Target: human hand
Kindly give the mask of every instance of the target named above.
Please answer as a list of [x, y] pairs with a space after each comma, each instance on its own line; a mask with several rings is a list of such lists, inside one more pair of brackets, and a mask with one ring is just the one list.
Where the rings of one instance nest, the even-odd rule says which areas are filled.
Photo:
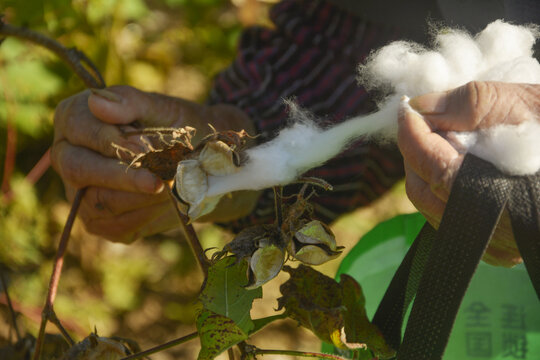
[[[495, 82], [471, 82], [463, 86], [446, 92], [427, 94], [411, 99], [409, 104], [425, 118], [403, 108], [399, 115], [398, 145], [403, 155], [406, 173], [406, 190], [410, 199], [417, 208], [436, 229], [439, 225], [452, 185], [463, 160], [464, 154], [460, 154], [448, 141], [438, 133], [448, 131], [469, 131], [487, 128], [497, 124], [518, 124], [532, 115], [540, 113], [540, 85], [499, 83]], [[505, 212], [487, 249], [483, 259], [490, 264], [510, 267], [522, 261], [513, 236], [508, 214]]]
[[[227, 105], [206, 106], [180, 99], [153, 93], [147, 93], [128, 86], [114, 86], [93, 94], [88, 90], [64, 100], [58, 105], [55, 115], [55, 135], [51, 156], [53, 166], [64, 182], [68, 199], [72, 201], [77, 190], [87, 187], [80, 209], [79, 215], [88, 231], [114, 241], [130, 243], [138, 238], [175, 228], [178, 220], [162, 181], [145, 169], [128, 169], [117, 160], [115, 149], [110, 144], [114, 143], [138, 153], [144, 151], [143, 144], [135, 137], [124, 138], [123, 132], [138, 127], [181, 127], [189, 125], [198, 129], [197, 139], [210, 130], [207, 124], [211, 123], [217, 130], [242, 129], [254, 134], [253, 125], [247, 116], [238, 108]], [[251, 211], [257, 197], [251, 193], [246, 196], [242, 194], [225, 199], [228, 211], [222, 211], [219, 204], [214, 216], [206, 216], [206, 221], [224, 221], [247, 214]]]

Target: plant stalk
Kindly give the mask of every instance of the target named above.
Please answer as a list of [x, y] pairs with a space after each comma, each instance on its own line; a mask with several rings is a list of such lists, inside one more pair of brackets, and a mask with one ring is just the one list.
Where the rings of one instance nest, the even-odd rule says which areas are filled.
[[[28, 41], [46, 48], [54, 53], [67, 64], [84, 83], [89, 88], [105, 88], [106, 84], [98, 69], [88, 57], [82, 52], [75, 48], [67, 48], [55, 40], [39, 33], [26, 28], [17, 27], [6, 23], [0, 20], [0, 36], [11, 36]], [[54, 313], [53, 306], [57, 291], [63, 265], [64, 256], [66, 251], [74, 221], [86, 189], [84, 188], [78, 190], [76, 194], [60, 240], [50, 280], [46, 302], [42, 312], [42, 318], [39, 333], [36, 342], [32, 360], [39, 360], [41, 355], [41, 351], [43, 344], [45, 331], [48, 320], [52, 318], [55, 323], [64, 334], [67, 340], [73, 342]], [[43, 158], [46, 166], [49, 158], [49, 156], [47, 152]]]
[[87, 87], [92, 88], [105, 88], [105, 83], [97, 68], [87, 56], [76, 48], [67, 48], [58, 42], [46, 36], [27, 28], [17, 27], [0, 21], [0, 35], [6, 36], [10, 36], [29, 41], [35, 44], [43, 46], [56, 54], [60, 58], [67, 63], [72, 70], [81, 78]]
[[71, 231], [79, 208], [86, 189], [84, 188], [78, 190], [73, 201], [69, 215], [66, 221], [57, 251], [49, 284], [48, 292], [45, 305], [42, 311], [42, 318], [39, 331], [34, 350], [33, 360], [39, 360], [41, 355], [41, 350], [43, 343], [46, 326], [53, 310], [53, 306], [57, 291], [63, 265], [64, 256], [66, 251], [70, 236]]
[[13, 327], [16, 335], [17, 341], [21, 341], [21, 337], [16, 318], [16, 314], [13, 307], [9, 294], [7, 286], [3, 272], [0, 272], [0, 279], [6, 298], [7, 303], [10, 313]]
[[283, 187], [281, 186], [275, 186], [273, 187], [274, 195], [274, 200], [275, 212], [276, 222], [278, 227], [281, 227], [283, 223]]
[[343, 360], [348, 360], [338, 355], [312, 352], [308, 352], [288, 350], [280, 350], [258, 349], [254, 349], [252, 354], [256, 356], [259, 355], [287, 355], [299, 357], [314, 358], [324, 359]]
[[198, 337], [198, 333], [194, 332], [185, 336], [170, 341], [161, 345], [157, 346], [136, 354], [130, 355], [121, 359], [122, 360], [132, 360], [139, 359], [170, 348], [188, 341]]
[[203, 249], [196, 233], [193, 227], [189, 222], [189, 218], [181, 212], [178, 207], [177, 202], [173, 195], [171, 185], [166, 185], [167, 191], [172, 202], [176, 212], [179, 218], [182, 232], [184, 236], [187, 240], [199, 264], [206, 278], [210, 264], [210, 263]]

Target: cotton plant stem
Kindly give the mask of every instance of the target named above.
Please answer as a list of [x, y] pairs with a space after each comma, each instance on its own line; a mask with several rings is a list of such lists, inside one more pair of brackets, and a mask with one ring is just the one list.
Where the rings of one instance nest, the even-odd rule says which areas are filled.
[[228, 350], [228, 354], [229, 360], [235, 360], [235, 356], [233, 348], [229, 348]]
[[185, 336], [175, 339], [163, 344], [149, 349], [142, 352], [125, 357], [120, 360], [133, 360], [148, 356], [153, 354], [173, 347], [181, 344], [198, 337], [198, 333], [194, 332]]
[[31, 184], [35, 184], [43, 175], [51, 165], [51, 160], [50, 156], [51, 148], [48, 148], [46, 151], [26, 176], [26, 180]]
[[76, 194], [68, 217], [66, 221], [57, 251], [50, 280], [46, 302], [42, 312], [42, 318], [39, 331], [34, 350], [33, 360], [39, 360], [41, 355], [41, 351], [43, 343], [46, 326], [53, 310], [53, 306], [57, 291], [63, 265], [64, 257], [66, 251], [74, 221], [86, 189], [84, 188], [78, 190]]
[[105, 83], [97, 68], [85, 54], [75, 48], [67, 48], [58, 42], [44, 35], [26, 28], [17, 27], [0, 21], [0, 36], [10, 36], [29, 41], [33, 43], [44, 47], [55, 53], [61, 59], [68, 64], [71, 69], [81, 78], [87, 87], [92, 88], [101, 88], [105, 87]]
[[16, 335], [17, 341], [21, 341], [21, 337], [16, 318], [16, 314], [14, 310], [13, 305], [10, 298], [7, 286], [3, 272], [0, 272], [0, 279], [6, 298], [7, 303], [10, 313], [13, 327]]
[[255, 356], [262, 355], [260, 356], [269, 355], [287, 355], [299, 357], [313, 358], [324, 359], [343, 360], [347, 360], [347, 359], [337, 355], [321, 353], [312, 352], [308, 352], [288, 350], [278, 350], [260, 349], [256, 349], [251, 353]]
[[275, 212], [276, 222], [278, 227], [282, 227], [281, 226], [283, 222], [283, 187], [281, 186], [275, 186], [274, 188], [273, 186], [274, 196], [274, 200]]
[[[84, 83], [87, 87], [100, 89], [106, 87], [105, 82], [98, 69], [88, 57], [82, 52], [75, 48], [67, 48], [58, 42], [44, 35], [26, 28], [22, 28], [7, 24], [0, 20], [0, 36], [11, 36], [28, 41], [46, 48], [54, 53], [67, 64]], [[54, 313], [53, 306], [61, 274], [65, 252], [68, 244], [72, 227], [86, 189], [78, 189], [74, 200], [60, 240], [50, 280], [46, 302], [42, 312], [42, 318], [32, 360], [40, 360], [41, 352], [46, 326], [48, 321], [52, 315], [55, 323], [63, 333], [65, 337], [73, 342]], [[50, 156], [47, 152], [44, 157], [45, 164], [50, 163]]]
[[210, 266], [210, 262], [207, 257], [203, 249], [196, 233], [193, 227], [189, 222], [189, 218], [181, 212], [178, 207], [177, 202], [172, 192], [171, 185], [166, 185], [167, 191], [172, 202], [179, 219], [181, 230], [185, 238], [188, 242], [206, 278]]
[[320, 178], [312, 177], [300, 177], [294, 182], [296, 183], [311, 184], [311, 185], [320, 187], [327, 191], [331, 191], [333, 188], [331, 184]]
[[16, 146], [17, 132], [14, 124], [12, 123], [11, 116], [8, 115], [7, 120], [7, 124], [5, 154], [3, 177], [1, 186], [1, 190], [4, 195], [7, 195], [11, 193], [10, 184], [12, 174], [15, 166]]
[[55, 325], [59, 330], [66, 341], [70, 346], [74, 346], [75, 342], [61, 323], [59, 319], [54, 311], [52, 307], [49, 310], [48, 317], [48, 321], [49, 321]]

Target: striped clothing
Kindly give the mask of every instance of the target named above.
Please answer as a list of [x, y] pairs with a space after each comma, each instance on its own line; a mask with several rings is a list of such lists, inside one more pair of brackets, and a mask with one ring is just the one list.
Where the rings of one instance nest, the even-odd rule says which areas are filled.
[[[287, 109], [282, 100], [291, 98], [303, 108], [307, 109], [318, 118], [323, 126], [341, 122], [352, 116], [373, 111], [376, 106], [363, 88], [358, 86], [356, 80], [356, 67], [369, 54], [370, 50], [385, 44], [397, 35], [395, 31], [367, 23], [323, 1], [303, 0], [286, 0], [273, 7], [270, 17], [276, 27], [272, 29], [257, 27], [247, 29], [241, 38], [237, 57], [232, 65], [217, 76], [209, 98], [209, 103], [227, 103], [237, 106], [246, 112], [254, 122], [260, 136], [258, 140], [262, 142], [272, 139], [288, 120]], [[347, 150], [318, 168], [310, 170], [306, 175], [322, 178], [334, 186], [334, 190], [326, 193], [318, 190], [319, 196], [314, 198], [315, 216], [328, 223], [342, 214], [368, 204], [389, 189], [404, 174], [401, 156], [394, 145], [382, 147], [365, 141], [358, 141]], [[233, 230], [239, 230], [248, 225], [273, 221], [273, 195], [271, 190], [266, 190], [259, 200], [255, 211], [248, 217], [225, 225]], [[285, 188], [285, 193], [294, 193], [298, 188], [292, 185]]]

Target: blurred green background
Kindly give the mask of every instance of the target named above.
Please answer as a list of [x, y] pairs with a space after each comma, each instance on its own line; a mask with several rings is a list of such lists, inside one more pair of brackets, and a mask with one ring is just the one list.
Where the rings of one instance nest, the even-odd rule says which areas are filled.
[[[64, 45], [81, 49], [101, 70], [107, 84], [127, 84], [149, 91], [155, 91], [203, 102], [214, 75], [229, 64], [234, 56], [237, 40], [243, 26], [268, 25], [268, 9], [274, 1], [232, 0], [1, 0], [0, 7], [5, 22], [39, 31], [59, 41]], [[8, 280], [10, 294], [20, 315], [18, 321], [24, 332], [36, 334], [58, 239], [69, 210], [60, 178], [47, 166], [43, 175], [31, 170], [46, 152], [52, 142], [54, 107], [63, 99], [84, 89], [82, 82], [57, 58], [47, 50], [9, 37], [0, 45], [0, 267]], [[137, 340], [143, 349], [194, 331], [194, 305], [202, 280], [189, 249], [176, 233], [166, 234], [140, 240], [129, 246], [111, 243], [87, 233], [80, 223], [76, 223], [71, 239], [55, 306], [58, 316], [79, 341], [96, 327], [100, 335], [116, 335]], [[332, 226], [341, 245], [351, 247], [360, 236], [380, 220], [411, 209], [401, 183], [387, 196], [370, 207], [345, 217]], [[318, 350], [318, 340], [291, 321], [284, 321], [271, 327], [265, 335], [254, 339], [255, 343], [267, 348]], [[257, 301], [254, 316], [272, 315], [279, 285], [286, 277], [280, 276], [265, 287], [265, 298]], [[221, 246], [233, 236], [212, 225], [196, 225], [205, 247]], [[194, 359], [199, 344], [195, 341], [156, 355], [152, 359]], [[13, 341], [14, 335], [10, 328], [5, 296], [0, 296], [0, 346]], [[340, 262], [336, 261], [321, 270], [332, 276]]]

